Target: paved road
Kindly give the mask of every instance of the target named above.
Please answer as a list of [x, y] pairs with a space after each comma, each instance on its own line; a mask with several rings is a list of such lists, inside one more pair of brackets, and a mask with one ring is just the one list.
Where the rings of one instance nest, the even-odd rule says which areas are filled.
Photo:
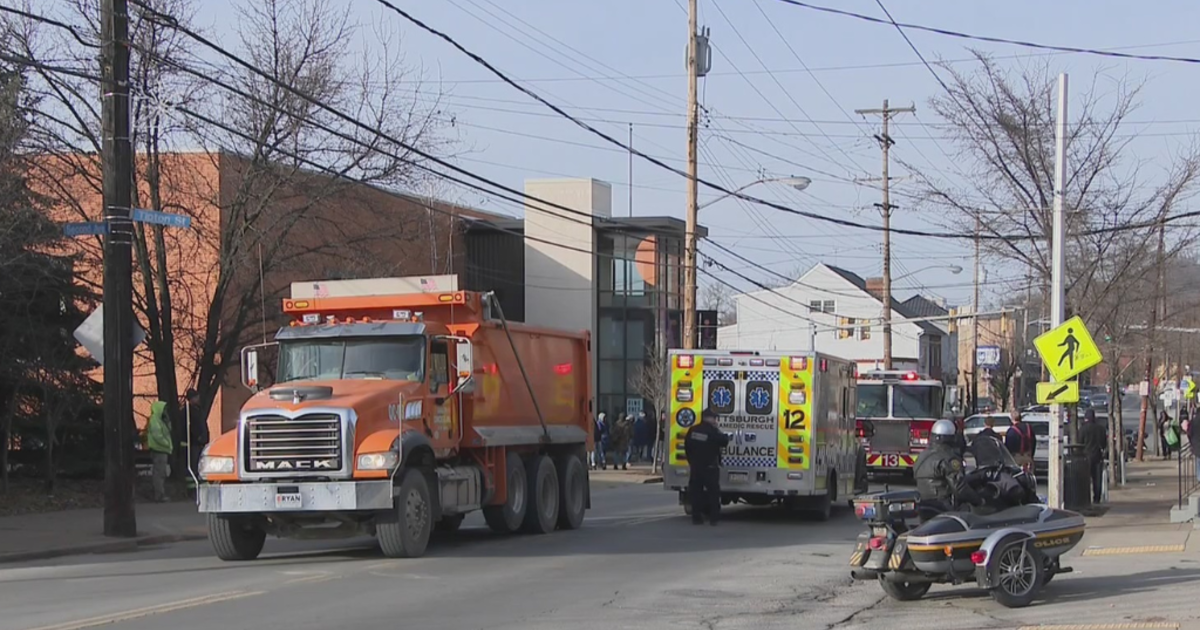
[[1081, 558], [1073, 562], [1081, 572], [1056, 579], [1046, 603], [1023, 611], [1007, 611], [972, 590], [936, 587], [927, 601], [901, 604], [886, 599], [875, 584], [852, 584], [847, 575], [846, 556], [860, 526], [844, 508], [826, 524], [770, 509], [734, 508], [720, 527], [693, 527], [661, 487], [633, 485], [597, 492], [589, 522], [583, 530], [538, 537], [498, 537], [488, 534], [479, 520], [471, 520], [457, 538], [436, 543], [424, 559], [384, 560], [369, 540], [342, 543], [270, 541], [266, 557], [253, 563], [231, 564], [214, 560], [205, 542], [182, 544], [128, 554], [71, 558], [0, 568], [0, 630], [74, 630], [104, 625], [116, 630], [240, 628], [301, 630], [354, 629], [488, 630], [694, 628], [722, 629], [928, 627], [932, 618], [945, 628], [1014, 628], [1029, 622], [1106, 623], [1153, 614], [1176, 620], [1192, 613], [1200, 565], [1177, 554], [1155, 558]]

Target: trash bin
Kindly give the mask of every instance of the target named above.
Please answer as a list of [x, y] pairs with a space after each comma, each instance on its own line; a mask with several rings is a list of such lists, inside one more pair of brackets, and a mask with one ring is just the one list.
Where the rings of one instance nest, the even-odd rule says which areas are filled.
[[1090, 481], [1090, 467], [1082, 445], [1076, 444], [1072, 444], [1064, 446], [1063, 471], [1064, 508], [1069, 510], [1076, 511], [1090, 508], [1092, 504], [1092, 498]]

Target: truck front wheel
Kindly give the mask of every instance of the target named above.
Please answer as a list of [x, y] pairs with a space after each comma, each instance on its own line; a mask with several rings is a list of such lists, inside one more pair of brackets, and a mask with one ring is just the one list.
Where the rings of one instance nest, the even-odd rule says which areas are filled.
[[524, 520], [527, 508], [528, 487], [525, 466], [520, 456], [515, 452], [509, 451], [506, 455], [505, 467], [507, 498], [504, 504], [485, 506], [482, 511], [487, 524], [491, 530], [497, 533], [509, 534], [517, 531], [520, 527]]
[[226, 561], [245, 561], [257, 559], [265, 545], [266, 531], [257, 525], [249, 517], [209, 513], [207, 520], [208, 537], [219, 559]]
[[429, 541], [433, 525], [428, 480], [423, 471], [409, 468], [403, 471], [403, 479], [393, 509], [380, 517], [376, 527], [377, 537], [384, 555], [390, 558], [415, 558], [424, 555]]

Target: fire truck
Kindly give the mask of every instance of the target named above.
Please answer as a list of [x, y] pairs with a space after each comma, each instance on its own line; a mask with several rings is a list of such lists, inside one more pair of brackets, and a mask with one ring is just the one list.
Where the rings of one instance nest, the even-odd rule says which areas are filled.
[[872, 473], [900, 473], [911, 474], [918, 455], [928, 446], [930, 433], [933, 424], [944, 417], [944, 383], [913, 371], [897, 370], [875, 370], [860, 373], [857, 382], [857, 398], [856, 431], [866, 455], [867, 470]]

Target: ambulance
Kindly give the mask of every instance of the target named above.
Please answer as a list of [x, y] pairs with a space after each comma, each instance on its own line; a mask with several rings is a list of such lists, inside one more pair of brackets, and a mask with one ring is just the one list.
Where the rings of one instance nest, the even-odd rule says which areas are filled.
[[865, 458], [855, 434], [856, 366], [852, 362], [819, 353], [784, 353], [772, 351], [671, 350], [668, 357], [670, 409], [664, 487], [678, 493], [681, 504], [690, 515], [690, 503], [687, 493], [689, 473], [684, 444], [687, 431], [698, 422], [705, 408], [717, 414], [717, 424], [731, 439], [724, 452], [720, 478], [723, 505], [741, 502], [753, 505], [779, 504], [813, 510], [821, 520], [829, 517], [831, 507], [837, 500], [849, 500], [854, 493], [866, 491]]

